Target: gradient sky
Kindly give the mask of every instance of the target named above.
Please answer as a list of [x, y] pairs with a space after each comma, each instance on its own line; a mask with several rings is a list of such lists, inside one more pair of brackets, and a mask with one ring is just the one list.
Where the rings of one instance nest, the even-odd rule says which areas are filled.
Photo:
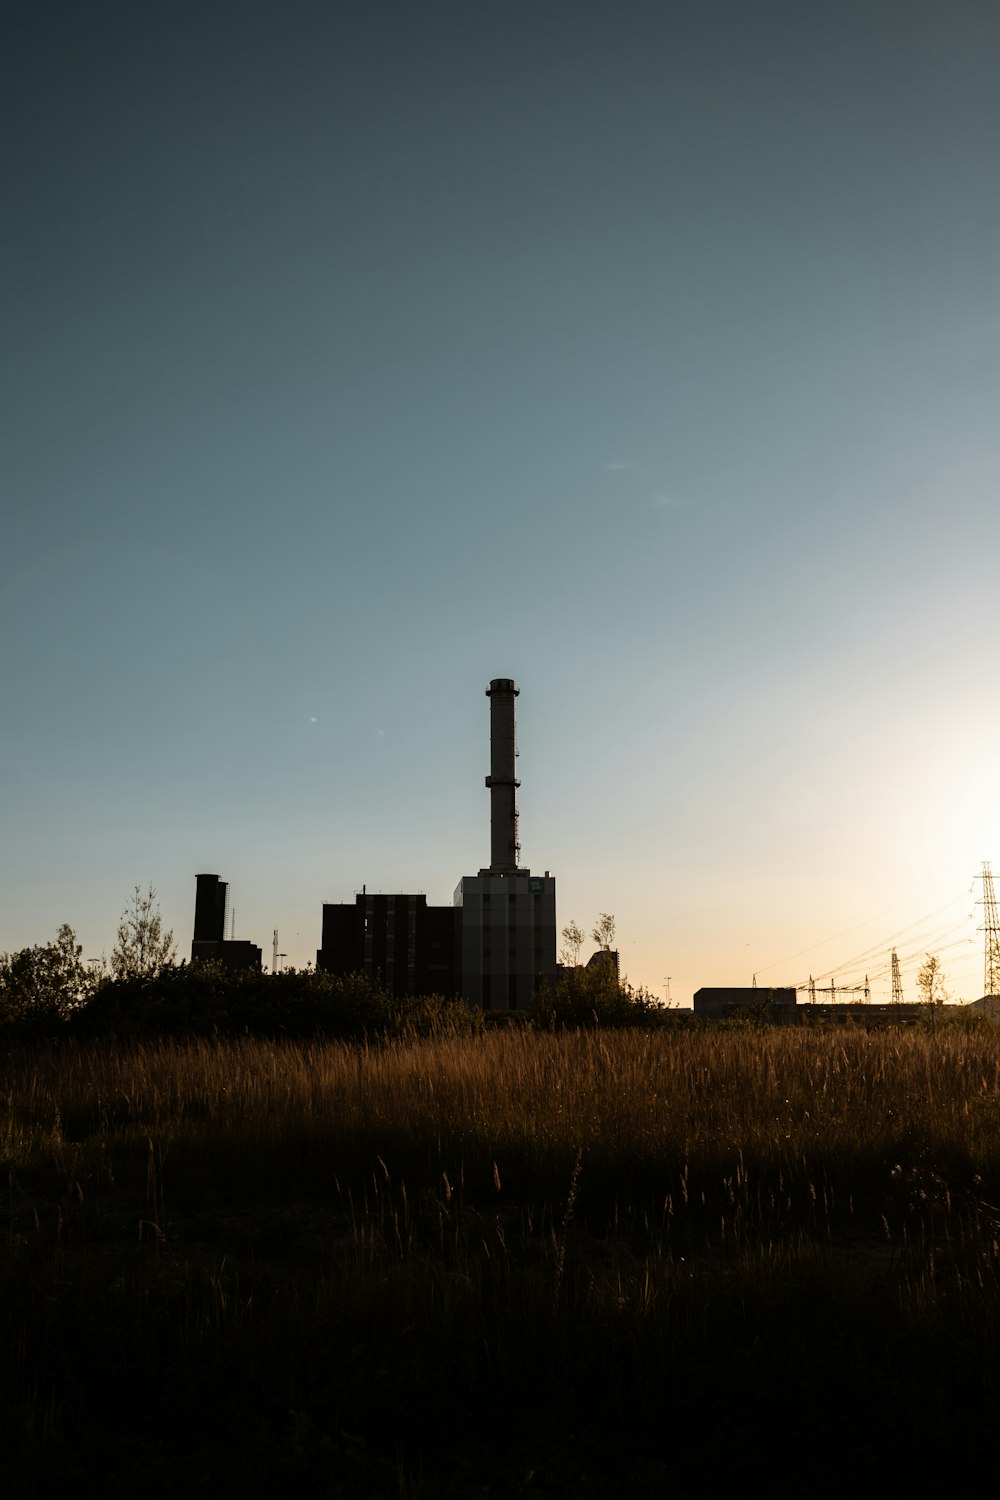
[[182, 954], [189, 952], [196, 871], [230, 880], [237, 934], [304, 964], [319, 946], [321, 901], [352, 900], [356, 889], [421, 891], [440, 904], [489, 858], [488, 679], [518, 680], [523, 861], [557, 876], [559, 925], [613, 911], [628, 976], [685, 1004], [700, 984], [793, 983], [843, 963], [912, 923], [915, 954], [954, 916], [961, 945], [941, 955], [957, 994], [983, 992], [973, 874], [1000, 853], [998, 661], [1000, 657], [1000, 5], [959, 0], [445, 3], [11, 2], [3, 10], [1, 740], [4, 799], [0, 950], [49, 940], [67, 920], [91, 957], [107, 951], [131, 887], [153, 882]]

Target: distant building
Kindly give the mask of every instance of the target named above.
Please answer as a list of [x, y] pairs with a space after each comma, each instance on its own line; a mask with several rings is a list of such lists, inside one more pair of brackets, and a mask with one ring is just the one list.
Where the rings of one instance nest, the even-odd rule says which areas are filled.
[[727, 988], [701, 988], [692, 997], [695, 1015], [711, 1019], [722, 1019], [757, 1008], [767, 1008], [768, 1015], [775, 1019], [782, 1018], [782, 1012], [794, 1012], [796, 1008], [796, 987], [764, 989], [731, 987]]
[[359, 972], [397, 994], [456, 994], [485, 1009], [527, 1009], [537, 989], [557, 976], [555, 882], [549, 871], [538, 877], [519, 865], [515, 723], [514, 703], [519, 691], [512, 679], [492, 679], [487, 693], [491, 706], [491, 771], [485, 782], [491, 798], [491, 866], [459, 880], [451, 907], [428, 906], [423, 895], [359, 895], [353, 905], [323, 905], [322, 947], [317, 952], [317, 969], [342, 974]]
[[485, 1009], [528, 1009], [537, 988], [556, 979], [556, 954], [555, 878], [550, 875], [532, 876], [528, 870], [499, 871], [487, 869], [461, 879], [453, 896], [460, 923], [462, 993], [466, 1000]]
[[[701, 988], [693, 997], [695, 1015], [710, 1020], [725, 1020], [741, 1015], [759, 1014], [761, 1020], [772, 1024], [807, 1026], [844, 1026], [873, 1027], [913, 1025], [928, 1017], [928, 1006], [918, 1002], [901, 1003], [857, 1002], [797, 1004], [797, 991], [794, 987], [768, 988]], [[946, 1005], [945, 1010], [955, 1009]]]
[[[538, 988], [553, 983], [557, 975], [555, 878], [548, 871], [538, 876], [521, 866], [518, 831], [515, 718], [516, 683], [510, 678], [495, 678], [490, 681], [491, 771], [486, 780], [491, 806], [491, 861], [489, 867], [459, 880], [451, 906], [429, 906], [423, 894], [359, 894], [352, 903], [323, 904], [321, 945], [316, 954], [317, 970], [342, 975], [358, 973], [394, 994], [459, 996], [484, 1009], [528, 1009]], [[198, 874], [192, 961], [219, 960], [229, 969], [261, 967], [261, 950], [251, 943], [225, 941], [227, 886], [216, 875]], [[613, 964], [617, 976], [618, 953], [603, 951], [592, 958], [590, 966]]]
[[323, 904], [322, 945], [317, 954], [317, 970], [343, 975], [359, 973], [396, 995], [455, 995], [460, 991], [456, 913], [453, 907], [428, 905], [424, 894], [363, 894], [357, 896], [354, 904]]
[[520, 694], [513, 679], [497, 678], [490, 681], [491, 769], [485, 783], [491, 798], [491, 866], [460, 880], [454, 894], [454, 906], [460, 914], [461, 994], [471, 1003], [486, 1009], [528, 1009], [538, 987], [553, 982], [556, 976], [556, 927], [555, 880], [548, 871], [541, 877], [520, 866], [517, 800], [515, 698]]
[[191, 953], [191, 962], [218, 962], [230, 972], [261, 968], [262, 950], [248, 941], [226, 940], [224, 936], [227, 912], [228, 884], [214, 874], [199, 874], [197, 877], [194, 934]]
[[604, 970], [607, 974], [617, 982], [620, 980], [620, 955], [618, 950], [600, 949], [593, 953], [586, 966], [587, 970], [594, 971]]

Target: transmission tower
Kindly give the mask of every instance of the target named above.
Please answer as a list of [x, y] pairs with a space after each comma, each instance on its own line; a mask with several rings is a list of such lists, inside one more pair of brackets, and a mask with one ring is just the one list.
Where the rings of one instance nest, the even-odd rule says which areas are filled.
[[985, 936], [984, 949], [984, 996], [995, 996], [1000, 994], [1000, 919], [998, 915], [991, 870], [989, 862], [984, 862], [981, 878], [983, 883], [984, 926], [980, 930], [984, 931]]
[[900, 968], [896, 951], [894, 948], [891, 953], [891, 967], [892, 1003], [903, 1003], [903, 996]]

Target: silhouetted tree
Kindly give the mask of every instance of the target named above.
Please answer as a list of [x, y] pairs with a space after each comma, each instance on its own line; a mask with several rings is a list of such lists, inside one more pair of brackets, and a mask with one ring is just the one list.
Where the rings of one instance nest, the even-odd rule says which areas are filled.
[[945, 987], [945, 976], [938, 956], [928, 954], [917, 975], [917, 987], [925, 1004], [938, 1006], [943, 1005], [949, 997]]
[[604, 952], [610, 952], [614, 949], [616, 930], [616, 924], [615, 917], [608, 913], [601, 913], [591, 934], [592, 938]]
[[945, 976], [938, 956], [928, 954], [917, 975], [917, 986], [923, 1002], [928, 1008], [928, 1013], [932, 1023], [932, 1029], [936, 1029], [937, 1008], [943, 1006], [949, 998], [945, 985]]
[[111, 976], [117, 980], [151, 977], [176, 960], [172, 929], [164, 934], [155, 889], [149, 884], [145, 895], [137, 885], [123, 912], [118, 929], [116, 944], [110, 959]]
[[585, 934], [575, 921], [571, 920], [562, 930], [563, 945], [560, 951], [560, 961], [568, 967], [576, 967], [579, 963], [581, 949], [585, 939]]
[[54, 942], [23, 949], [12, 954], [0, 954], [0, 1021], [5, 1023], [62, 1021], [89, 999], [95, 986], [94, 978], [81, 958], [82, 950], [71, 927], [63, 923]]

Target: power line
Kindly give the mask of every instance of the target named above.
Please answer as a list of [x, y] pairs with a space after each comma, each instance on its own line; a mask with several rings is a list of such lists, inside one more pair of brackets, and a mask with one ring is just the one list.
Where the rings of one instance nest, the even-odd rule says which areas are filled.
[[889, 946], [905, 938], [908, 943], [916, 943], [918, 948], [933, 944], [961, 926], [969, 918], [964, 918], [938, 929], [913, 932], [913, 928], [922, 929], [961, 897], [956, 896], [942, 906], [873, 944], [850, 958], [836, 964], [829, 970], [813, 977], [820, 979], [830, 978], [839, 973], [852, 971], [859, 968], [876, 957], [884, 954]]
[[[792, 962], [797, 958], [813, 951], [818, 948], [849, 934], [900, 909], [907, 902], [898, 902], [869, 918], [863, 920], [843, 930], [802, 949], [780, 961], [771, 963], [767, 965], [758, 965], [755, 972], [760, 974]], [[928, 891], [940, 890], [943, 886], [951, 884], [951, 880], [939, 882], [917, 893], [918, 897]], [[958, 897], [952, 897], [944, 906], [951, 904]]]

